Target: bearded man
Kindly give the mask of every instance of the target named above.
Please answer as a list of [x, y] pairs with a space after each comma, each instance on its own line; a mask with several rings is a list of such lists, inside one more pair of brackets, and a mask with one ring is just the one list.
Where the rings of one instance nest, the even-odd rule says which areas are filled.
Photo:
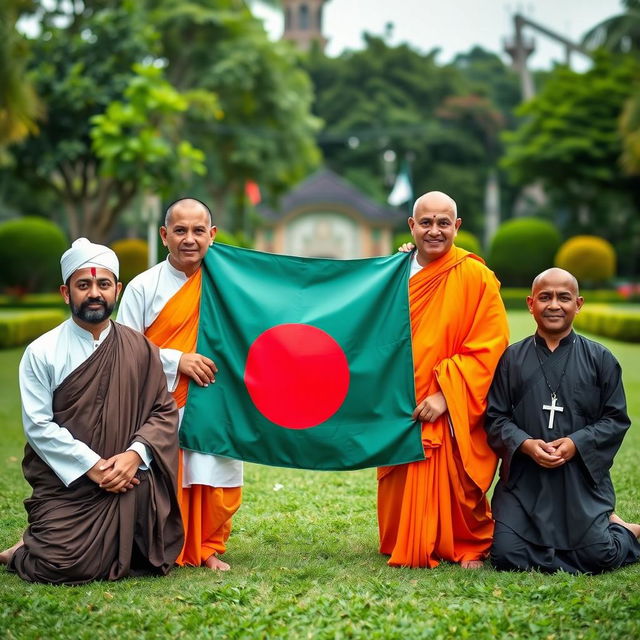
[[63, 284], [59, 289], [71, 312], [71, 318], [29, 344], [20, 363], [19, 378], [26, 443], [23, 471], [33, 491], [25, 503], [29, 524], [21, 541], [0, 555], [0, 561], [26, 581], [69, 585], [146, 574], [166, 574], [175, 562], [184, 539], [176, 493], [177, 445], [177, 409], [168, 391], [157, 348], [136, 331], [111, 322], [110, 317], [122, 286], [118, 281], [119, 263], [114, 251], [80, 237], [61, 258]]

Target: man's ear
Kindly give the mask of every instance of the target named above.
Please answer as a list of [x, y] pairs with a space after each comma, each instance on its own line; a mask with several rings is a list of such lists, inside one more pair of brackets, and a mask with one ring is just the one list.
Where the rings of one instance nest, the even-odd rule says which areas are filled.
[[582, 296], [578, 296], [576, 300], [576, 303], [577, 309], [576, 313], [579, 313], [584, 303], [584, 299]]
[[532, 307], [533, 301], [533, 297], [531, 296], [527, 296], [526, 301], [529, 311], [532, 315], [533, 312]]
[[65, 304], [69, 304], [70, 300], [69, 291], [68, 287], [64, 284], [59, 287], [60, 294], [62, 295], [62, 296], [65, 302]]
[[166, 241], [167, 235], [167, 229], [165, 226], [161, 226], [159, 230], [159, 233], [161, 237], [164, 246], [167, 247], [167, 239]]

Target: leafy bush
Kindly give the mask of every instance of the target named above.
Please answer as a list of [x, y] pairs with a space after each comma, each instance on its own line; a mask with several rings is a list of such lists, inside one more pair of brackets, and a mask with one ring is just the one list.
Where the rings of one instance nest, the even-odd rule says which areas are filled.
[[589, 235], [573, 236], [561, 246], [555, 257], [556, 266], [571, 272], [581, 284], [595, 284], [607, 282], [616, 275], [616, 254], [612, 245], [604, 239]]
[[24, 311], [0, 311], [0, 348], [7, 348], [25, 345], [62, 322], [69, 316], [67, 311], [51, 309], [33, 310]]
[[544, 270], [553, 266], [555, 257], [561, 242], [560, 234], [556, 228], [549, 222], [536, 218], [523, 218], [510, 220], [501, 225], [493, 239], [490, 249], [488, 263], [503, 284], [509, 286], [530, 286], [534, 277]]
[[37, 293], [35, 294], [27, 294], [22, 296], [10, 295], [0, 295], [0, 309], [12, 308], [26, 309], [42, 309], [47, 308], [66, 309], [67, 307], [60, 293]]
[[67, 247], [67, 241], [61, 229], [52, 222], [41, 218], [28, 216], [10, 220], [0, 224], [0, 245], [3, 249], [0, 253], [0, 286], [17, 295], [23, 295], [27, 293], [52, 291], [61, 284], [60, 257]]
[[470, 232], [465, 230], [459, 230], [455, 238], [454, 243], [457, 247], [464, 249], [482, 257], [483, 253], [480, 243], [476, 236]]
[[126, 238], [113, 243], [111, 247], [118, 257], [120, 265], [120, 270], [119, 279], [125, 286], [137, 275], [147, 269], [148, 265], [148, 245], [146, 241], [136, 238]]
[[580, 313], [575, 317], [574, 324], [576, 329], [597, 335], [628, 342], [640, 342], [640, 312], [596, 304], [583, 307]]
[[502, 287], [500, 291], [501, 296], [506, 309], [509, 310], [516, 310], [527, 311], [526, 297], [530, 295], [531, 291], [530, 288], [524, 288]]

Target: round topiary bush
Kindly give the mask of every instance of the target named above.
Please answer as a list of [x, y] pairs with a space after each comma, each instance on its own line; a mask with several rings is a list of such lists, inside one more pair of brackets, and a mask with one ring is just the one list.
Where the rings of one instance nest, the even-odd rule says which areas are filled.
[[0, 286], [7, 292], [18, 295], [36, 292], [47, 292], [55, 290], [61, 283], [60, 258], [67, 247], [67, 241], [63, 232], [55, 223], [42, 218], [27, 216], [10, 220], [0, 224]]
[[530, 286], [533, 279], [540, 272], [554, 265], [554, 258], [561, 243], [560, 234], [553, 224], [547, 221], [536, 218], [528, 218], [524, 217], [510, 220], [501, 225], [493, 239], [489, 254], [488, 264], [494, 270], [504, 286], [519, 286], [526, 287]]
[[614, 277], [616, 272], [616, 253], [612, 245], [607, 241], [596, 236], [587, 235], [573, 236], [561, 246], [555, 257], [555, 265], [572, 273], [580, 283], [591, 284], [602, 284]]
[[118, 257], [120, 265], [120, 270], [119, 279], [125, 286], [138, 274], [147, 269], [148, 263], [148, 245], [146, 241], [136, 238], [127, 238], [113, 242], [111, 247]]
[[458, 247], [466, 250], [479, 256], [482, 256], [482, 251], [480, 243], [476, 236], [470, 232], [465, 230], [459, 230], [454, 240], [454, 244]]

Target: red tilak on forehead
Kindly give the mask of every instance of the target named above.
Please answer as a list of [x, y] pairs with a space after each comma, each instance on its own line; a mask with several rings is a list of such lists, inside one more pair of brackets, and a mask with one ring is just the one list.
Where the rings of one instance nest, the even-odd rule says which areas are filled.
[[96, 277], [96, 268], [94, 267], [90, 267], [91, 276], [94, 278]]

